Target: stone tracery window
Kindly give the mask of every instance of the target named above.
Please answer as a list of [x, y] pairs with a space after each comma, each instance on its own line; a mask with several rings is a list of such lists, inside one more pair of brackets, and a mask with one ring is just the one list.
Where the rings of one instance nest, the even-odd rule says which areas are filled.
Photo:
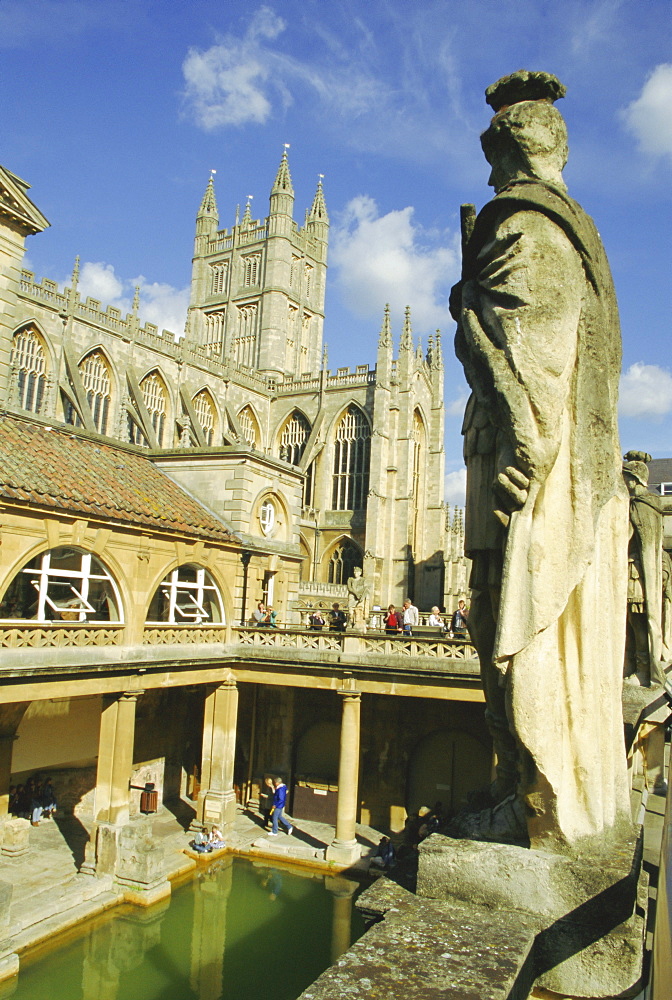
[[31, 560], [14, 578], [0, 603], [0, 620], [15, 619], [43, 621], [100, 622], [121, 622], [123, 618], [121, 598], [116, 583], [101, 561], [90, 553], [73, 548], [63, 547], [51, 550]]
[[15, 376], [15, 399], [20, 407], [31, 412], [39, 413], [43, 401], [46, 383], [46, 367], [44, 347], [40, 339], [33, 329], [26, 328], [14, 334], [10, 363]]
[[280, 440], [280, 458], [294, 465], [299, 465], [311, 431], [310, 424], [301, 412], [296, 410], [287, 422], [282, 432]]
[[369, 423], [364, 414], [357, 406], [351, 405], [340, 421], [335, 433], [332, 500], [332, 510], [360, 510], [366, 507], [369, 480], [370, 440], [371, 435]]
[[164, 579], [155, 592], [150, 603], [147, 618], [147, 623], [196, 624], [224, 623], [225, 619], [222, 599], [219, 589], [210, 573], [202, 567], [189, 564], [183, 564], [175, 569]]
[[254, 448], [258, 448], [260, 441], [260, 437], [258, 423], [251, 407], [248, 405], [242, 409], [238, 415], [238, 420], [245, 437], [245, 440], [250, 447]]
[[[156, 372], [152, 372], [144, 378], [140, 384], [144, 402], [152, 422], [159, 446], [163, 447], [163, 438], [167, 414], [167, 391], [163, 380]], [[132, 443], [146, 447], [149, 443], [139, 427], [129, 418], [129, 439]]]
[[[107, 430], [111, 403], [111, 387], [112, 383], [109, 364], [101, 351], [96, 350], [91, 353], [80, 362], [79, 369], [96, 430], [101, 434], [106, 434]], [[75, 414], [75, 419], [70, 421], [81, 426], [81, 422]]]
[[236, 337], [233, 347], [234, 362], [252, 368], [256, 366], [257, 344], [257, 322], [258, 308], [257, 303], [250, 303], [245, 305], [238, 306], [238, 325]]
[[354, 566], [362, 566], [362, 555], [358, 547], [350, 540], [346, 540], [335, 548], [330, 558], [328, 566], [328, 583], [345, 584], [349, 578], [353, 576]]
[[207, 390], [204, 389], [195, 396], [193, 400], [193, 406], [203, 432], [206, 442], [209, 446], [213, 445], [215, 426], [215, 408], [211, 397]]
[[227, 288], [228, 262], [221, 262], [211, 266], [211, 295], [222, 295], [226, 293]]

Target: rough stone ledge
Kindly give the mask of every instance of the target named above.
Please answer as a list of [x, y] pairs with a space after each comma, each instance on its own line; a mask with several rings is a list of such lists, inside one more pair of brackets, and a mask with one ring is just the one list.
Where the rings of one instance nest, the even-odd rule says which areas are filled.
[[384, 996], [388, 1000], [507, 1000], [523, 1000], [528, 996], [533, 980], [531, 956], [536, 930], [533, 921], [518, 913], [493, 911], [482, 908], [421, 899], [382, 878], [375, 888], [384, 895], [377, 902], [370, 897], [364, 908], [376, 905], [385, 910], [385, 917], [353, 945], [338, 961], [301, 994], [300, 1000], [374, 1000]]

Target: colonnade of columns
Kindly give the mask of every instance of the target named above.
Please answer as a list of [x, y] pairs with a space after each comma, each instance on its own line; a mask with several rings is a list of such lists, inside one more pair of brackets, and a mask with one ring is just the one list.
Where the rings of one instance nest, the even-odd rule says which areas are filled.
[[[103, 696], [99, 736], [98, 757], [91, 839], [82, 870], [92, 874], [115, 873], [120, 832], [131, 822], [131, 782], [133, 770], [137, 704], [145, 692], [138, 689]], [[201, 780], [194, 823], [196, 827], [217, 825], [226, 837], [234, 822], [236, 807], [234, 772], [238, 702], [238, 690], [235, 677], [231, 674], [220, 683], [207, 689], [205, 700], [201, 768]], [[340, 740], [337, 817], [335, 836], [327, 851], [327, 860], [346, 866], [360, 858], [360, 848], [356, 836], [359, 789], [360, 726], [361, 694], [355, 689], [353, 677], [346, 677], [338, 694], [341, 699], [341, 736]], [[16, 731], [0, 733], [0, 820], [7, 812], [7, 799], [12, 763], [12, 747]], [[26, 703], [21, 706], [21, 716], [25, 710]]]

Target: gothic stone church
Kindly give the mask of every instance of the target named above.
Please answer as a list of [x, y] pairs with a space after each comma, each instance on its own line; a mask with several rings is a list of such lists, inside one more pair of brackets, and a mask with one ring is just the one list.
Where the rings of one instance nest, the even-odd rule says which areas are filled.
[[0, 332], [0, 404], [10, 413], [52, 426], [69, 425], [85, 436], [113, 439], [144, 455], [223, 521], [256, 556], [244, 615], [260, 597], [279, 609], [282, 620], [299, 622], [301, 609], [317, 603], [329, 606], [357, 564], [371, 583], [371, 605], [399, 604], [409, 594], [421, 608], [452, 603], [462, 586], [446, 568], [446, 556], [455, 542], [443, 502], [444, 456], [443, 367], [439, 334], [430, 338], [426, 352], [414, 345], [408, 309], [396, 358], [388, 312], [384, 314], [374, 371], [366, 365], [328, 371], [323, 332], [329, 222], [321, 180], [302, 227], [293, 220], [294, 193], [286, 151], [270, 193], [269, 215], [263, 220], [252, 219], [249, 205], [230, 229], [221, 228], [212, 177], [208, 183], [196, 220], [190, 304], [184, 337], [139, 322], [137, 297], [130, 315], [78, 294], [78, 265], [66, 290], [21, 268], [25, 235], [37, 234], [49, 224], [26, 194], [27, 184], [5, 169], [0, 174], [0, 214], [2, 269]]

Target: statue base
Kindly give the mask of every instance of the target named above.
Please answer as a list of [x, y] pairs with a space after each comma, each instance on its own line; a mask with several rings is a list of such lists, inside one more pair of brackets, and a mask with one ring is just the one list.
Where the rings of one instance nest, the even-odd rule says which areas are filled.
[[562, 855], [510, 845], [453, 839], [436, 833], [420, 844], [417, 887], [419, 897], [468, 904], [499, 912], [521, 913], [537, 927], [534, 954], [537, 985], [564, 995], [595, 998], [614, 996], [632, 988], [641, 976], [646, 906], [646, 883], [641, 869], [642, 841], [633, 833], [611, 851]]

